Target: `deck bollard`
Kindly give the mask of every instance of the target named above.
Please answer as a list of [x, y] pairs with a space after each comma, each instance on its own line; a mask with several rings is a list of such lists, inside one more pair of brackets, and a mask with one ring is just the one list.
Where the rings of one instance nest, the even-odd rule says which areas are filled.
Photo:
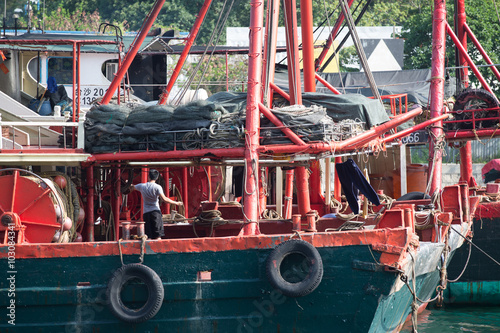
[[145, 234], [145, 222], [141, 222], [143, 221], [139, 222], [136, 222], [137, 228], [137, 236], [140, 237], [144, 236]]
[[130, 240], [130, 222], [123, 222], [121, 223], [122, 227], [122, 238], [125, 240]]
[[292, 221], [293, 225], [292, 230], [295, 231], [301, 231], [301, 215], [299, 214], [295, 214], [293, 215], [292, 216]]
[[316, 211], [312, 211], [306, 214], [307, 229], [304, 231], [311, 232], [315, 232], [317, 231], [316, 226], [316, 221], [317, 213]]

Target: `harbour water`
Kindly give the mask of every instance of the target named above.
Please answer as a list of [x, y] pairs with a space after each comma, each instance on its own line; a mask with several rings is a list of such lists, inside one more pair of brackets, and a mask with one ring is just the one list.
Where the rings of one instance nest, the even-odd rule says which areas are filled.
[[[425, 310], [418, 316], [418, 333], [436, 333], [475, 332], [479, 333], [488, 332], [500, 332], [500, 307], [453, 307], [447, 306], [440, 309], [432, 308], [429, 310]], [[406, 333], [411, 332], [411, 322], [407, 322], [402, 331]]]

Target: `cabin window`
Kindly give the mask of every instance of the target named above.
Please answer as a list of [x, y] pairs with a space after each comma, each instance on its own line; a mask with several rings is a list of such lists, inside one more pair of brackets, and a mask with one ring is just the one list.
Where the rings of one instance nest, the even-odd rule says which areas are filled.
[[73, 83], [73, 59], [70, 57], [52, 57], [48, 59], [48, 77], [52, 76], [56, 79], [56, 83], [59, 85], [64, 84], [68, 85]]
[[113, 81], [114, 77], [118, 70], [118, 60], [108, 60], [103, 63], [101, 71], [108, 81]]
[[33, 57], [28, 63], [28, 72], [31, 78], [38, 82], [42, 81], [41, 80], [40, 63], [40, 58], [38, 57]]

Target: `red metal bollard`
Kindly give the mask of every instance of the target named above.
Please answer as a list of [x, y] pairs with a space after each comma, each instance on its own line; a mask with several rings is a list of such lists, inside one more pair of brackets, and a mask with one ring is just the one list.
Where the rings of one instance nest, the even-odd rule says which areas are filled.
[[144, 236], [145, 234], [145, 222], [141, 222], [143, 221], [139, 222], [136, 222], [137, 228], [137, 236], [140, 237]]
[[317, 232], [316, 225], [316, 219], [318, 215], [317, 211], [315, 211], [313, 210], [306, 214], [307, 229], [304, 231], [311, 232]]
[[301, 215], [299, 214], [295, 214], [293, 215], [292, 216], [292, 221], [293, 225], [292, 230], [295, 231], [301, 231]]
[[121, 223], [122, 227], [122, 238], [125, 240], [130, 240], [130, 222], [123, 222]]

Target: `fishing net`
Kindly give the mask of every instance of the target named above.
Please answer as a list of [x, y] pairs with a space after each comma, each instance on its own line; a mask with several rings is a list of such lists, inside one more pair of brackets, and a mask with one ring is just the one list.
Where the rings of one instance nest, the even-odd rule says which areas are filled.
[[[85, 124], [86, 133], [85, 142], [86, 151], [92, 153], [153, 150], [166, 151], [175, 149], [186, 150], [209, 148], [219, 148], [242, 147], [245, 143], [245, 125], [246, 93], [221, 92], [213, 95], [205, 101], [196, 101], [174, 108], [170, 106], [137, 106], [101, 105], [89, 112]], [[284, 106], [288, 103], [278, 98], [274, 100], [274, 105], [282, 105], [271, 110], [280, 121], [306, 142], [317, 141], [340, 141], [360, 133], [366, 129], [389, 119], [380, 103], [360, 95], [339, 97], [335, 95], [304, 93], [304, 105]], [[291, 142], [282, 131], [266, 118], [261, 115], [261, 144], [278, 144]]]
[[[334, 139], [334, 122], [326, 113], [326, 109], [320, 106], [314, 105], [310, 107], [306, 107], [302, 105], [295, 105], [272, 110], [272, 112], [283, 124], [289, 128], [305, 142], [314, 141], [329, 141]], [[276, 127], [267, 119], [263, 119], [261, 123], [261, 144], [270, 144], [289, 143], [291, 142], [280, 129]]]

